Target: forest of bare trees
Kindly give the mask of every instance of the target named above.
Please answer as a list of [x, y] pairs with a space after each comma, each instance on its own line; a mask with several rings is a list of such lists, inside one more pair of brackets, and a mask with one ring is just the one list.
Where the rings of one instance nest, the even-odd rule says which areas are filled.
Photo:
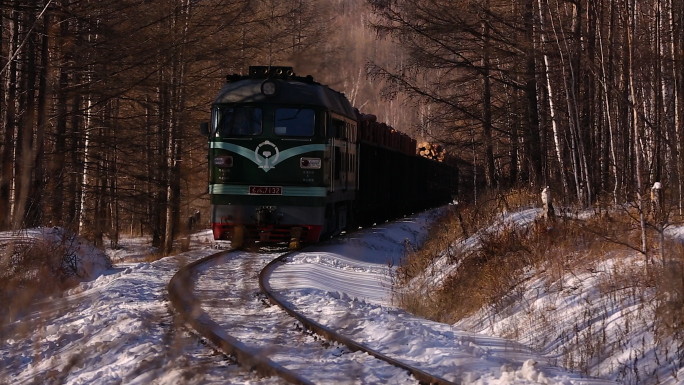
[[199, 122], [208, 120], [210, 104], [229, 73], [244, 73], [250, 65], [293, 65], [298, 74], [310, 74], [349, 95], [351, 100], [388, 116], [391, 110], [379, 111], [381, 103], [365, 72], [365, 60], [390, 54], [366, 27], [370, 8], [361, 0], [151, 0], [10, 0], [0, 2], [0, 110], [0, 231], [38, 226], [63, 226], [86, 236], [100, 246], [107, 238], [115, 246], [121, 233], [151, 236], [155, 246], [164, 252], [170, 252], [173, 240], [184, 231], [187, 217], [208, 207], [206, 176], [206, 139], [198, 133]]
[[488, 0], [469, 1], [451, 0], [374, 0], [373, 4], [377, 17], [374, 21], [376, 32], [396, 38], [407, 52], [407, 60], [399, 67], [372, 66], [372, 74], [388, 81], [387, 93], [405, 92], [418, 104], [426, 132], [445, 143], [463, 159], [476, 163], [489, 186], [552, 186], [567, 202], [588, 206], [598, 202], [642, 202], [642, 194], [656, 181], [663, 182], [666, 194], [681, 212], [684, 201], [684, 66], [684, 2], [670, 0], [530, 0], [510, 1]]
[[310, 75], [347, 95], [354, 105], [405, 131], [418, 130], [421, 139], [444, 143], [451, 154], [469, 162], [490, 188], [551, 185], [567, 202], [588, 206], [598, 202], [643, 202], [643, 194], [654, 181], [662, 181], [667, 197], [679, 211], [684, 210], [684, 3], [673, 0], [368, 0], [101, 0], [7, 0], [0, 3], [0, 230], [59, 225], [81, 233], [100, 244], [107, 238], [115, 245], [121, 232], [152, 236], [153, 243], [167, 253], [189, 214], [206, 207], [206, 140], [197, 133], [198, 122], [207, 120], [210, 102], [228, 74], [245, 72], [249, 65], [293, 65], [297, 74]]

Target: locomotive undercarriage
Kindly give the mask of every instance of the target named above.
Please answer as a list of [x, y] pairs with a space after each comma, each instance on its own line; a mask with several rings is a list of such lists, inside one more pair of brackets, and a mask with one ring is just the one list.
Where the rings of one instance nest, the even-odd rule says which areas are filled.
[[289, 206], [243, 205], [213, 205], [212, 210], [212, 228], [215, 239], [230, 240], [239, 235], [246, 241], [257, 241], [273, 243], [289, 242], [294, 236], [303, 242], [317, 242], [323, 230], [325, 218], [325, 207]]

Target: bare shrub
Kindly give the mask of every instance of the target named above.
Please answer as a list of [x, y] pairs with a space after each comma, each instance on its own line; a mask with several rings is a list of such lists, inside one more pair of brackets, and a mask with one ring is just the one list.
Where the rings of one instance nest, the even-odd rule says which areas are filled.
[[76, 235], [65, 230], [57, 228], [44, 232], [45, 236], [36, 238], [25, 235], [17, 237], [11, 241], [0, 245], [0, 304], [0, 317], [11, 316], [11, 309], [23, 307], [34, 299], [43, 296], [60, 292], [77, 284], [81, 279], [90, 277], [84, 276], [83, 261], [77, 246], [78, 240]]
[[[431, 232], [434, 236], [427, 241], [422, 249], [408, 254], [398, 270], [395, 282], [395, 298], [398, 305], [416, 314], [438, 321], [453, 323], [485, 307], [496, 313], [517, 300], [525, 288], [525, 283], [536, 273], [543, 272], [548, 278], [548, 286], [563, 282], [558, 280], [569, 271], [590, 270], [608, 254], [615, 250], [629, 251], [635, 250], [640, 238], [639, 231], [629, 212], [609, 214], [605, 212], [589, 215], [587, 219], [579, 220], [576, 215], [561, 217], [553, 223], [540, 218], [528, 226], [512, 224], [493, 227], [486, 231], [482, 227], [491, 225], [502, 200], [495, 197], [475, 207], [460, 208], [451, 212], [435, 224]], [[405, 290], [416, 277], [430, 275], [430, 265], [445, 254], [448, 258], [449, 264], [458, 266], [436, 291]], [[475, 233], [479, 246], [475, 248], [454, 247], [459, 237], [465, 237], [467, 233]], [[521, 193], [515, 197], [518, 203], [525, 203], [525, 195]], [[625, 277], [625, 282], [637, 282], [634, 277]]]

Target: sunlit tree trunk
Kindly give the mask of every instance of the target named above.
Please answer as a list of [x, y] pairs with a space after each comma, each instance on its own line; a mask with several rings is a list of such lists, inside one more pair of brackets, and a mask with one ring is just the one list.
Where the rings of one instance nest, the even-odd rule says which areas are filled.
[[[80, 207], [79, 203], [80, 185], [80, 178], [83, 174], [83, 165], [79, 151], [81, 147], [81, 134], [82, 118], [81, 114], [82, 104], [82, 99], [80, 93], [74, 93], [71, 102], [71, 121], [69, 127], [68, 137], [70, 138], [69, 145], [67, 152], [70, 156], [69, 162], [70, 166], [68, 171], [69, 175], [64, 204], [66, 211], [66, 223], [71, 230], [78, 231], [80, 217], [79, 213]], [[78, 72], [74, 72], [73, 77], [73, 83], [77, 84], [81, 81], [81, 77]]]
[[545, 69], [542, 73], [544, 81], [545, 79], [548, 96], [549, 111], [550, 115], [554, 141], [556, 157], [559, 164], [559, 171], [563, 188], [564, 196], [566, 196], [570, 193], [567, 181], [565, 161], [563, 155], [563, 149], [558, 124], [558, 115], [554, 101], [554, 97], [553, 88], [549, 74], [550, 68], [550, 63], [549, 58], [546, 52], [547, 41], [544, 23], [544, 15], [541, 0], [538, 0], [540, 26], [541, 50], [544, 54], [543, 56]]
[[628, 45], [627, 47], [628, 51], [629, 85], [629, 91], [631, 103], [631, 111], [632, 113], [631, 124], [634, 131], [634, 145], [636, 168], [636, 178], [637, 186], [636, 190], [642, 241], [641, 248], [642, 253], [646, 256], [646, 262], [648, 263], [646, 226], [644, 208], [645, 210], [643, 196], [644, 186], [642, 178], [642, 151], [639, 143], [641, 138], [640, 127], [638, 116], [638, 107], [636, 101], [636, 94], [634, 82], [634, 40], [636, 25], [636, 0], [632, 0], [631, 6], [628, 6], [629, 12], [628, 24], [626, 29]]

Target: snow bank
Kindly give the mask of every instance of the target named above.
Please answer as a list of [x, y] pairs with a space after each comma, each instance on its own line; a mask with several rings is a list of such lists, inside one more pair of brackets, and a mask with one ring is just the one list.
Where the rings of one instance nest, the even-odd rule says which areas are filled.
[[127, 264], [108, 270], [95, 279], [66, 292], [63, 298], [49, 301], [37, 312], [25, 315], [22, 319], [6, 325], [3, 331], [25, 329], [27, 333], [14, 335], [5, 334], [5, 339], [0, 346], [0, 383], [17, 384], [50, 383], [107, 385], [115, 383], [168, 385], [181, 383], [188, 384], [266, 384], [274, 381], [261, 381], [252, 374], [229, 361], [179, 326], [168, 308], [166, 285], [181, 264], [210, 254], [213, 250], [200, 250], [150, 263]]
[[[583, 378], [581, 374], [566, 371], [556, 366], [552, 359], [540, 355], [526, 345], [511, 340], [466, 331], [453, 326], [423, 319], [391, 306], [391, 285], [390, 272], [406, 252], [407, 241], [413, 245], [424, 238], [436, 212], [431, 212], [355, 233], [333, 242], [306, 249], [288, 258], [288, 263], [278, 265], [267, 279], [275, 292], [282, 296], [291, 307], [320, 323], [331, 328], [340, 330], [342, 334], [387, 355], [452, 381], [465, 384], [492, 385], [533, 384], [606, 384], [610, 381]], [[538, 215], [539, 209], [528, 209], [521, 212], [504, 215], [501, 221], [490, 227], [487, 231], [495, 231], [505, 225], [524, 224], [531, 222]], [[477, 234], [469, 241], [472, 248], [479, 242]], [[443, 258], [442, 267], [447, 275], [450, 267]]]
[[[414, 247], [424, 240], [430, 224], [442, 212], [439, 208], [410, 218], [406, 218], [349, 234], [343, 237], [310, 247], [289, 257], [286, 267], [276, 269], [268, 279], [274, 289], [286, 288], [292, 290], [314, 288], [325, 291], [345, 291], [349, 296], [360, 298], [383, 305], [389, 305], [391, 301], [391, 268], [398, 265], [407, 251], [407, 247]], [[335, 274], [326, 274], [332, 270]]]
[[57, 258], [61, 265], [56, 273], [71, 278], [75, 278], [79, 280], [90, 280], [97, 277], [112, 266], [111, 259], [86, 239], [59, 227], [45, 228], [41, 227], [13, 232], [0, 232], [0, 244], [7, 248], [9, 244], [28, 246], [25, 250], [29, 253], [44, 253]]

